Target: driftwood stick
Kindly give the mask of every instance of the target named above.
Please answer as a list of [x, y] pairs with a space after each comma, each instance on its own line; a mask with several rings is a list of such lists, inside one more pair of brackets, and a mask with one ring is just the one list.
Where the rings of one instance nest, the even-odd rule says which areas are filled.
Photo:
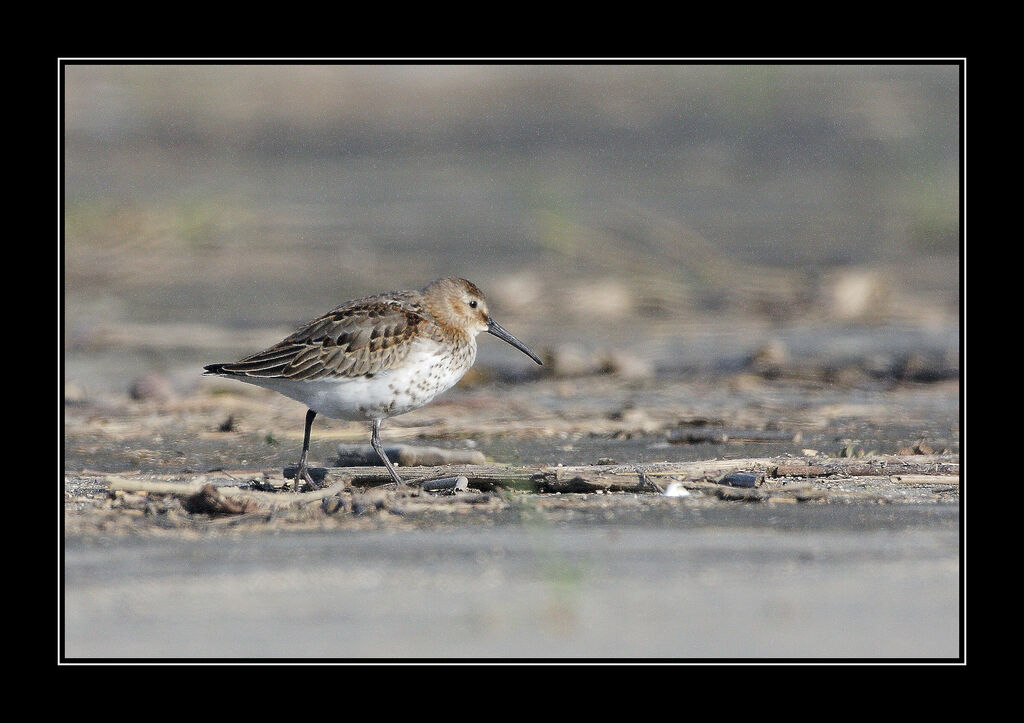
[[[793, 479], [885, 479], [906, 485], [959, 484], [959, 464], [956, 456], [892, 456], [856, 459], [816, 458], [751, 458], [681, 462], [661, 462], [612, 465], [550, 466], [513, 466], [497, 464], [400, 467], [400, 475], [413, 486], [420, 481], [465, 477], [470, 487], [486, 490], [499, 488], [537, 492], [572, 492], [605, 491], [650, 492], [666, 477], [695, 489], [713, 485], [724, 476], [737, 473], [756, 476], [758, 486], [778, 487]], [[318, 500], [332, 495], [350, 485], [363, 488], [379, 486], [393, 481], [382, 466], [328, 468], [332, 479], [342, 480], [324, 489], [304, 493], [264, 492], [237, 485], [246, 475], [259, 476], [263, 473], [206, 474], [184, 481], [134, 478], [122, 475], [105, 476], [110, 489], [158, 494], [192, 495], [206, 484], [214, 484], [225, 497], [246, 497], [266, 506], [277, 507]]]
[[[348, 488], [349, 483], [347, 478], [319, 490], [298, 494], [287, 492], [274, 493], [229, 486], [217, 486], [216, 491], [225, 498], [239, 501], [252, 500], [261, 508], [276, 509], [285, 508], [317, 501], [334, 495]], [[182, 497], [190, 497], [200, 492], [209, 479], [204, 475], [197, 479], [186, 483], [156, 480], [145, 480], [114, 476], [107, 476], [106, 480], [111, 491], [144, 492], [153, 495], [172, 495]]]
[[[406, 480], [412, 482], [418, 478], [434, 476], [441, 472], [447, 476], [466, 476], [471, 487], [488, 490], [499, 487], [535, 491], [649, 491], [651, 478], [670, 477], [691, 481], [719, 478], [730, 473], [739, 472], [777, 477], [838, 477], [910, 475], [930, 475], [959, 477], [959, 463], [934, 457], [916, 456], [888, 456], [863, 460], [830, 460], [824, 463], [809, 464], [810, 458], [749, 458], [676, 463], [664, 462], [621, 465], [545, 466], [517, 467], [494, 464], [480, 465], [447, 465], [443, 467], [404, 467], [400, 472]], [[332, 469], [332, 473], [349, 474], [354, 486], [374, 486], [389, 482], [390, 478], [382, 467], [351, 467]]]

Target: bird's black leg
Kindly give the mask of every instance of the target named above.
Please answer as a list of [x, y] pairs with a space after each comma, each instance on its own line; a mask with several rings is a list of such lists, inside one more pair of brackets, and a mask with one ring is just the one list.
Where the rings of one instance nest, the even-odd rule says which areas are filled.
[[308, 483], [311, 489], [319, 489], [319, 485], [313, 480], [308, 471], [307, 464], [307, 457], [310, 441], [310, 436], [312, 424], [317, 414], [314, 410], [309, 409], [306, 414], [303, 446], [298, 467], [295, 476], [295, 491], [299, 491], [299, 486], [303, 480]]
[[397, 472], [388, 458], [380, 441], [379, 436], [380, 425], [382, 420], [378, 419], [373, 419], [372, 424], [371, 445], [382, 461], [398, 487], [403, 488], [405, 484]]

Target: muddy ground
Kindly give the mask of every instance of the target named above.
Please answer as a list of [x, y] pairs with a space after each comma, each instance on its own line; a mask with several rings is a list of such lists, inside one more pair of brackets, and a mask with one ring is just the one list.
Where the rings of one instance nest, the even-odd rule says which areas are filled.
[[467, 385], [385, 426], [385, 442], [484, 455], [484, 465], [398, 468], [412, 480], [444, 470], [468, 476], [469, 488], [451, 493], [391, 489], [380, 466], [338, 467], [339, 452], [366, 443], [365, 426], [325, 420], [314, 427], [313, 462], [327, 467], [323, 490], [294, 493], [284, 472], [297, 456], [303, 411], [297, 404], [253, 388], [205, 379], [188, 395], [134, 401], [127, 394], [66, 404], [64, 511], [66, 654], [72, 658], [550, 658], [958, 658], [960, 488], [958, 382], [870, 384], [854, 389], [741, 375], [715, 379], [623, 380], [612, 375]]
[[[742, 373], [702, 379], [655, 377], [637, 380], [610, 373], [558, 379], [542, 375], [515, 383], [494, 381], [477, 374], [422, 409], [387, 421], [382, 435], [402, 473], [410, 482], [440, 474], [466, 475], [469, 485], [457, 494], [434, 495], [417, 489], [394, 490], [367, 444], [367, 424], [318, 419], [313, 430], [310, 461], [327, 475], [321, 485], [339, 494], [342, 507], [364, 509], [356, 500], [369, 495], [393, 513], [466, 505], [477, 512], [506, 510], [511, 498], [524, 493], [664, 493], [671, 482], [693, 494], [689, 504], [723, 499], [723, 488], [738, 488], [733, 498], [786, 503], [800, 490], [800, 501], [955, 504], [959, 499], [959, 399], [956, 379], [922, 384], [876, 379], [855, 387]], [[153, 515], [156, 508], [139, 502], [162, 491], [153, 484], [183, 485], [194, 492], [204, 484], [249, 491], [277, 513], [265, 525], [285, 525], [309, 504], [290, 501], [323, 497], [324, 491], [295, 493], [290, 475], [301, 445], [303, 408], [298, 403], [254, 387], [207, 377], [185, 396], [153, 386], [150, 391], [65, 402], [66, 529], [77, 534], [112, 533], [133, 507], [146, 513], [127, 527], [139, 535], [153, 529], [188, 528], [191, 517]], [[414, 456], [397, 457], [399, 445], [407, 455], [430, 447], [438, 458], [423, 464]], [[722, 478], [734, 471], [755, 476], [732, 485]], [[334, 515], [325, 515], [322, 524], [341, 524]], [[597, 503], [583, 494], [580, 505]]]

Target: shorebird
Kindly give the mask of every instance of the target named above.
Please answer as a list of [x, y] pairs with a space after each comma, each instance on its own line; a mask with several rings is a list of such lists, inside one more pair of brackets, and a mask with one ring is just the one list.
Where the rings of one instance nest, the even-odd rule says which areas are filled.
[[295, 490], [303, 479], [313, 490], [318, 487], [308, 472], [307, 460], [312, 424], [318, 414], [341, 420], [370, 420], [371, 444], [398, 488], [406, 485], [386, 455], [379, 437], [381, 421], [428, 404], [435, 396], [455, 385], [476, 360], [476, 335], [485, 331], [511, 344], [541, 365], [541, 358], [491, 318], [484, 295], [476, 285], [460, 277], [436, 280], [419, 291], [394, 291], [349, 301], [309, 322], [274, 346], [233, 363], [207, 364], [204, 374], [224, 377], [271, 389], [307, 405], [303, 445], [295, 480]]

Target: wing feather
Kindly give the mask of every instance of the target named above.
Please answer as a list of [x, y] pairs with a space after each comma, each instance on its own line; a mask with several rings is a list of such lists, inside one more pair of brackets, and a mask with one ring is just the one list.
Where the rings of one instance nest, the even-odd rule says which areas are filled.
[[307, 323], [276, 345], [234, 363], [218, 365], [217, 372], [250, 377], [276, 377], [303, 380], [329, 378], [351, 378], [373, 374], [392, 368], [406, 358], [415, 339], [421, 336], [434, 337], [438, 331], [435, 323], [411, 292], [399, 292], [349, 302]]

